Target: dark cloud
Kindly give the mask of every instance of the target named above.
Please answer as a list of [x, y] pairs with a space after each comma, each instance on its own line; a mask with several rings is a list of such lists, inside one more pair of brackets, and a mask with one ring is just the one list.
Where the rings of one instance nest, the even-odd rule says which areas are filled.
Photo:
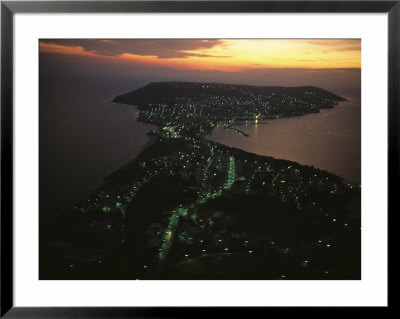
[[221, 45], [223, 41], [214, 39], [208, 40], [192, 39], [190, 40], [182, 39], [126, 39], [128, 40], [121, 39], [44, 39], [40, 42], [72, 47], [82, 47], [84, 51], [106, 56], [118, 56], [126, 53], [145, 56], [156, 56], [160, 58], [184, 58], [189, 56], [210, 57], [227, 57], [225, 56], [215, 56], [204, 54], [191, 53], [185, 51], [191, 51], [211, 48], [217, 45]]

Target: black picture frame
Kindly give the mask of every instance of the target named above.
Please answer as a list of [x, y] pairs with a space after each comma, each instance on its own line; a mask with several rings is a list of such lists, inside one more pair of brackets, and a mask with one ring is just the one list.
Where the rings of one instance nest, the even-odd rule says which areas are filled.
[[[208, 313], [218, 316], [227, 314], [227, 309], [222, 307], [215, 308], [205, 307], [198, 308], [188, 307], [118, 307], [114, 308], [104, 307], [14, 307], [13, 300], [13, 111], [13, 25], [14, 13], [119, 13], [123, 12], [150, 13], [210, 13], [237, 12], [254, 13], [258, 12], [285, 13], [388, 13], [388, 19], [388, 161], [388, 214], [390, 221], [394, 211], [396, 194], [399, 184], [399, 132], [400, 64], [400, 0], [396, 1], [1, 1], [1, 283], [1, 317], [12, 318], [117, 318], [147, 317], [158, 318], [171, 318], [180, 317], [189, 318], [203, 316]], [[254, 308], [241, 307], [234, 310], [236, 315], [247, 317]], [[292, 307], [289, 310], [298, 315], [305, 309]], [[255, 307], [259, 310], [266, 311], [265, 307]], [[387, 308], [391, 307], [391, 298], [389, 298]], [[392, 233], [388, 228], [388, 234]]]

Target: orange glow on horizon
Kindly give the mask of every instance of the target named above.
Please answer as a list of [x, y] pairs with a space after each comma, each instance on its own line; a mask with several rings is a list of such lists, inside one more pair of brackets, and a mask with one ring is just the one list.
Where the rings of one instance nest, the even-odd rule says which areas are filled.
[[69, 54], [74, 55], [95, 56], [97, 55], [87, 51], [85, 51], [82, 47], [74, 46], [65, 46], [61, 45], [42, 42], [39, 42], [39, 48], [40, 52], [49, 53]]
[[[361, 68], [361, 40], [347, 39], [245, 39], [232, 40], [225, 39], [210, 47], [187, 50], [176, 50], [176, 56], [166, 57], [160, 57], [151, 52], [147, 53], [126, 52], [115, 55], [107, 55], [95, 52], [78, 45], [72, 46], [40, 41], [40, 52], [54, 53], [90, 57], [96, 58], [115, 63], [128, 63], [160, 67], [166, 67], [178, 69], [197, 70], [215, 70], [229, 72], [238, 72], [250, 69], [275, 68], [289, 68], [320, 69]], [[117, 44], [118, 40], [109, 41]]]

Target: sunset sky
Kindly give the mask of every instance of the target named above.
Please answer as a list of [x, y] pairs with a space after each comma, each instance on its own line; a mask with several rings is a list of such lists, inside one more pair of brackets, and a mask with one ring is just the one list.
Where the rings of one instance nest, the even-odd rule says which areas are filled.
[[116, 92], [138, 88], [152, 82], [174, 81], [207, 82], [269, 86], [304, 86], [309, 85], [324, 88], [340, 95], [359, 95], [361, 87], [361, 39], [356, 39], [41, 39], [39, 43], [39, 68], [42, 87], [59, 83], [57, 89], [66, 89], [70, 84], [77, 83], [87, 85], [96, 83], [107, 89], [115, 88]]
[[300, 68], [305, 69], [334, 69], [361, 68], [361, 40], [357, 39], [220, 39], [203, 40], [199, 39], [186, 40], [178, 39], [125, 40], [121, 39], [87, 39], [48, 39], [40, 41], [40, 53], [55, 53], [95, 59], [110, 63], [118, 63], [159, 67], [165, 67], [182, 70], [212, 70], [226, 72], [238, 72], [256, 69]]

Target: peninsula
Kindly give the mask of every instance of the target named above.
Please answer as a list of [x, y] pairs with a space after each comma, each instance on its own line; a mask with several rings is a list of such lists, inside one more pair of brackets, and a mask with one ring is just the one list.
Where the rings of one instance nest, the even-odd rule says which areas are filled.
[[153, 141], [139, 156], [107, 178], [100, 188], [65, 214], [41, 236], [40, 279], [47, 279], [304, 279], [361, 279], [361, 265], [360, 196], [360, 187], [345, 182], [339, 177], [328, 172], [291, 162], [252, 154], [204, 139], [216, 125], [228, 126], [237, 121], [249, 120], [253, 122], [286, 116], [299, 116], [332, 107], [344, 99], [323, 89], [312, 87], [264, 87], [211, 83], [164, 82], [150, 84], [140, 89], [116, 97], [113, 101], [139, 106], [141, 121], [157, 125], [158, 129], [151, 132]]
[[141, 112], [138, 120], [164, 127], [173, 134], [178, 132], [182, 134], [197, 137], [204, 136], [211, 133], [212, 128], [218, 125], [229, 125], [237, 121], [257, 121], [288, 116], [298, 116], [310, 113], [316, 113], [323, 108], [332, 108], [340, 101], [346, 100], [341, 97], [322, 89], [310, 86], [300, 87], [283, 87], [267, 86], [269, 87], [212, 83], [170, 82], [162, 82], [158, 83], [151, 83], [137, 90], [115, 97], [114, 102], [134, 105], [138, 106]]

